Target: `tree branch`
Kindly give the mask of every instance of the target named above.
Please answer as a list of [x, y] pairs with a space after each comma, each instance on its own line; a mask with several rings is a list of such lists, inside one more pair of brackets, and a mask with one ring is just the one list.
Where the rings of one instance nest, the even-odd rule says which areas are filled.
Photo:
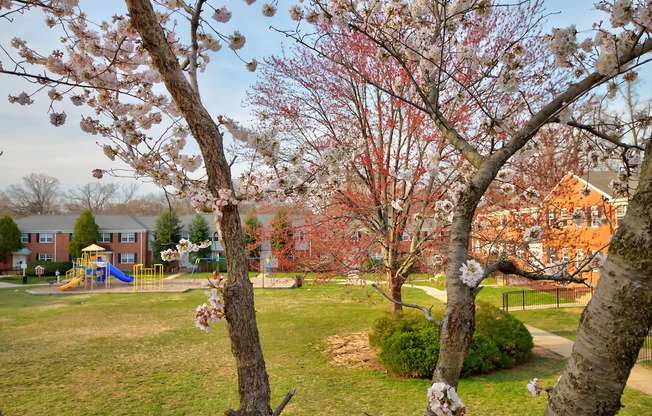
[[503, 260], [491, 265], [484, 272], [488, 274], [494, 271], [500, 271], [506, 274], [513, 274], [527, 278], [531, 280], [540, 281], [545, 280], [566, 283], [577, 283], [587, 285], [586, 278], [579, 278], [568, 275], [564, 276], [556, 276], [537, 273], [526, 271], [517, 267], [512, 261]]
[[592, 126], [577, 122], [577, 121], [572, 120], [567, 123], [570, 126], [575, 127], [579, 129], [587, 131], [591, 133], [596, 136], [608, 141], [620, 147], [624, 147], [628, 149], [633, 148], [640, 150], [645, 150], [642, 146], [624, 143], [613, 137], [605, 133], [598, 130]]
[[273, 416], [279, 416], [285, 407], [291, 399], [295, 393], [295, 389], [291, 388], [287, 394], [285, 398], [273, 413]]
[[386, 298], [391, 301], [402, 306], [412, 308], [419, 309], [423, 311], [427, 320], [436, 324], [440, 326], [440, 321], [432, 317], [429, 309], [423, 306], [411, 304], [404, 303], [393, 299], [386, 294], [374, 283], [370, 285]]

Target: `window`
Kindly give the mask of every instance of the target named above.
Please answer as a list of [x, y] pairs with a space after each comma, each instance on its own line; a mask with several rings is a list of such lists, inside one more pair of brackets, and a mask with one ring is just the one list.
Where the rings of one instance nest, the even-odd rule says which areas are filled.
[[99, 242], [106, 243], [111, 243], [112, 241], [112, 233], [101, 233], [101, 238], [100, 236]]
[[28, 233], [22, 233], [21, 236], [21, 243], [29, 243], [30, 241], [30, 234]]
[[584, 260], [583, 250], [579, 249], [577, 249], [576, 252], [576, 268], [579, 269], [580, 269]]
[[53, 260], [53, 255], [49, 253], [41, 253], [37, 255], [37, 260], [40, 261], [45, 261], [52, 262]]
[[361, 237], [361, 232], [359, 231], [354, 231], [351, 237], [352, 242], [353, 241], [360, 241]]
[[560, 225], [562, 228], [566, 228], [567, 226], [568, 214], [568, 210], [566, 209], [561, 209], [560, 216]]
[[591, 214], [591, 227], [599, 227], [600, 225], [600, 211], [599, 206], [591, 206], [590, 212]]
[[40, 233], [39, 236], [39, 243], [52, 243], [53, 241], [53, 234], [51, 233]]
[[573, 221], [576, 226], [576, 227], [580, 228], [582, 227], [583, 217], [585, 217], [586, 216], [581, 214], [583, 214], [583, 209], [580, 207], [576, 207], [573, 213], [572, 218]]
[[562, 248], [562, 260], [566, 262], [569, 260], [569, 248]]
[[615, 223], [616, 227], [619, 227], [622, 223], [622, 221], [626, 213], [627, 209], [627, 207], [623, 205], [619, 206], [617, 206], [615, 212]]
[[405, 232], [403, 232], [400, 239], [402, 241], [410, 241], [410, 238], [409, 233]]
[[548, 213], [548, 226], [551, 227], [555, 225], [556, 221], [556, 210], [549, 210]]
[[132, 242], [136, 242], [136, 233], [121, 233], [120, 242], [125, 243]]
[[132, 264], [136, 263], [136, 253], [120, 253], [119, 256], [119, 263], [124, 264]]

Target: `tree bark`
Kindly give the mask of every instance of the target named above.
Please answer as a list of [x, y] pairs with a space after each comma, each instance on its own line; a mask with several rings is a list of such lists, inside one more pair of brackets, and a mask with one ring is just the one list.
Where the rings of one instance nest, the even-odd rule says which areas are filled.
[[613, 238], [608, 255], [593, 296], [582, 315], [578, 335], [569, 359], [559, 382], [550, 395], [545, 415], [615, 415], [621, 408], [620, 398], [645, 337], [649, 332], [652, 325], [652, 257], [650, 250], [652, 243], [652, 141], [648, 141], [638, 187], [630, 204], [622, 225]]
[[[270, 404], [270, 388], [256, 323], [252, 285], [248, 277], [245, 247], [237, 206], [229, 205], [224, 209], [222, 217], [215, 215], [216, 227], [226, 252], [229, 277], [225, 284], [225, 311], [232, 352], [236, 360], [240, 401], [240, 407], [237, 413], [242, 416], [269, 416], [273, 414]], [[223, 138], [217, 126], [202, 104], [198, 91], [192, 88], [167, 42], [163, 31], [157, 20], [149, 0], [126, 0], [132, 24], [140, 34], [145, 48], [151, 57], [154, 68], [159, 71], [166, 87], [181, 111], [195, 139], [200, 147], [206, 168], [210, 190], [216, 196], [218, 189], [233, 189], [230, 168], [226, 160], [223, 149]]]
[[[390, 270], [387, 272], [388, 284], [388, 293], [390, 297], [394, 300], [398, 302], [402, 302], [402, 287], [405, 280], [403, 276], [398, 275], [394, 270]], [[403, 306], [394, 302], [389, 302], [388, 309], [390, 313], [399, 313], [403, 311]]]

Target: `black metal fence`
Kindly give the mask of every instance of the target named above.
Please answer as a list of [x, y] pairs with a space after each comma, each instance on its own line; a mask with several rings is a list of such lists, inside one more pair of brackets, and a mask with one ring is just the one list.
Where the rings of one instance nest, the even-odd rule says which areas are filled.
[[648, 361], [652, 361], [652, 332], [650, 332], [646, 337], [643, 345], [639, 353], [638, 360], [637, 358], [637, 363], [639, 362]]
[[[586, 306], [593, 295], [593, 288], [581, 287], [560, 287], [558, 288], [510, 291], [503, 293], [503, 310], [507, 311], [512, 310], [518, 310], [569, 307], [576, 306]], [[652, 361], [652, 333], [649, 333], [646, 338], [638, 356], [637, 362]]]
[[508, 311], [511, 309], [519, 309], [523, 310], [528, 309], [551, 308], [556, 307], [583, 306], [587, 305], [593, 294], [593, 288], [583, 287], [559, 287], [557, 288], [529, 290], [509, 291], [503, 293], [503, 310]]

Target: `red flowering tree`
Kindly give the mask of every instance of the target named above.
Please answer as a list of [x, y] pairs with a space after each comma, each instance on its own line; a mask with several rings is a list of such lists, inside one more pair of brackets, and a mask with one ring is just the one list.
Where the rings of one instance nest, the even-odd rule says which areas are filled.
[[[292, 48], [292, 56], [272, 57], [262, 65], [262, 80], [255, 86], [249, 98], [259, 119], [261, 131], [280, 143], [280, 159], [293, 169], [303, 170], [313, 177], [297, 198], [313, 212], [310, 234], [317, 236], [325, 251], [313, 250], [314, 255], [322, 258], [315, 263], [331, 272], [348, 273], [365, 269], [375, 259], [380, 260], [375, 270], [384, 275], [392, 298], [400, 302], [402, 286], [417, 263], [434, 258], [433, 245], [449, 220], [448, 215], [453, 204], [437, 203], [456, 197], [448, 190], [462, 179], [464, 171], [435, 126], [422, 112], [386, 91], [408, 82], [398, 66], [370, 61], [365, 67], [364, 77], [349, 71], [305, 49]], [[375, 46], [358, 34], [328, 44], [329, 50], [338, 52], [357, 65], [362, 65]], [[448, 109], [461, 122], [466, 117], [465, 106]], [[373, 87], [364, 82], [363, 77], [375, 79], [378, 85]], [[401, 311], [401, 303], [389, 303], [391, 311]], [[331, 265], [322, 264], [325, 258], [331, 258]]]

